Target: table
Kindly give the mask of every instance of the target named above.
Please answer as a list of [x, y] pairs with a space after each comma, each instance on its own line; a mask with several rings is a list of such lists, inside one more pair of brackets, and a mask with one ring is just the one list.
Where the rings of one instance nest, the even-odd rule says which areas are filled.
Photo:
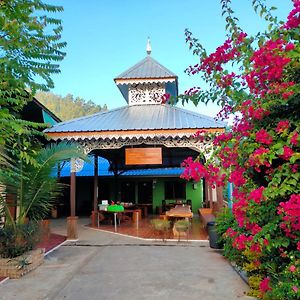
[[167, 217], [182, 218], [192, 218], [193, 216], [193, 214], [191, 210], [189, 205], [176, 205], [175, 208], [171, 209], [168, 211], [166, 211], [166, 215]]
[[118, 213], [122, 213], [121, 212], [116, 212], [104, 210], [98, 210], [97, 226], [100, 227], [99, 216], [99, 214], [108, 213], [114, 214], [114, 224], [115, 232], [117, 232], [117, 220], [118, 219], [119, 223], [120, 226], [120, 219], [117, 217]]
[[149, 216], [148, 215], [148, 207], [149, 209], [152, 205], [153, 204], [145, 203], [140, 203], [136, 204], [136, 207], [141, 208], [143, 211], [144, 218], [145, 217]]
[[[191, 219], [193, 216], [193, 214], [191, 210], [189, 205], [176, 205], [175, 208], [171, 209], [168, 211], [166, 213], [167, 218], [180, 218]], [[180, 232], [177, 231], [175, 227], [175, 221], [173, 227], [173, 232], [174, 236], [178, 236], [180, 240]], [[188, 233], [186, 233], [187, 238], [188, 237]]]

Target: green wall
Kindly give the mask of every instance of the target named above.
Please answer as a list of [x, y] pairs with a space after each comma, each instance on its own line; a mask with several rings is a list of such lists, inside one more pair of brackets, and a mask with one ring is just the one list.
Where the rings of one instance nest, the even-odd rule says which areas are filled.
[[165, 196], [164, 195], [164, 180], [160, 179], [157, 179], [157, 181], [153, 190], [153, 212], [155, 215], [156, 211], [156, 207], [158, 207], [162, 205], [162, 200], [163, 200]]
[[192, 207], [193, 213], [197, 214], [200, 207], [202, 207], [203, 199], [203, 188], [202, 179], [201, 181], [195, 184], [191, 183], [192, 182], [187, 182], [186, 189], [186, 199], [191, 199], [192, 201]]
[[[186, 199], [191, 199], [192, 201], [192, 207], [193, 213], [197, 214], [200, 207], [202, 207], [203, 199], [203, 186], [202, 181], [194, 185], [194, 184], [190, 182], [186, 182]], [[167, 179], [157, 179], [157, 181], [153, 190], [153, 213], [156, 213], [156, 207], [158, 207], [162, 205], [162, 201], [165, 197], [164, 188], [164, 183], [166, 180], [170, 181], [170, 177], [169, 179], [165, 178]]]

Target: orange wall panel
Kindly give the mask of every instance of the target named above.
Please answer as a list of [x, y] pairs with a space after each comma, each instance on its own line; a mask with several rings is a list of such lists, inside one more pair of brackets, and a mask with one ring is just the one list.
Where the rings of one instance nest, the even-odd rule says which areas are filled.
[[160, 148], [128, 148], [126, 149], [125, 150], [125, 164], [128, 165], [145, 165], [158, 164], [162, 164], [162, 149]]

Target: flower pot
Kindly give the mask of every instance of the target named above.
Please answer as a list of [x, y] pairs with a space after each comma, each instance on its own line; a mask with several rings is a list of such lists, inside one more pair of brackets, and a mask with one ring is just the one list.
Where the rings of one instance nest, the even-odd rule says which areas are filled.
[[14, 279], [20, 278], [20, 277], [33, 270], [43, 263], [44, 259], [44, 253], [45, 249], [37, 249], [25, 253], [17, 257], [13, 258], [0, 258], [0, 276], [4, 277], [8, 277]]

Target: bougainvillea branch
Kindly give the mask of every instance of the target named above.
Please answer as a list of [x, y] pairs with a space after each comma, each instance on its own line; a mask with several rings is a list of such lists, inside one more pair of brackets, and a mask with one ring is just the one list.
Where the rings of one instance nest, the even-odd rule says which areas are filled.
[[[217, 117], [223, 120], [232, 115], [234, 120], [227, 132], [215, 136], [213, 142], [215, 149], [211, 159], [203, 165], [200, 160], [194, 161], [188, 157], [183, 164], [185, 168], [181, 178], [196, 181], [204, 178], [211, 187], [227, 185], [228, 181], [234, 185], [233, 198], [232, 218], [219, 219], [219, 226], [223, 229], [224, 255], [247, 272], [251, 289], [250, 294], [262, 299], [300, 299], [300, 174], [299, 170], [300, 152], [300, 43], [300, 0], [292, 1], [293, 9], [282, 23], [272, 16], [272, 12], [275, 8], [267, 8], [263, 0], [252, 0], [254, 10], [270, 24], [268, 31], [251, 36], [241, 29], [228, 0], [222, 0], [221, 4], [227, 25], [228, 34], [224, 43], [213, 52], [209, 54], [190, 31], [186, 30], [186, 41], [194, 54], [199, 56], [199, 63], [188, 67], [186, 72], [192, 76], [197, 74], [209, 85], [209, 89], [192, 88], [181, 96], [182, 101], [205, 102], [216, 101], [223, 106]], [[198, 137], [200, 143], [205, 134], [201, 133]]]

